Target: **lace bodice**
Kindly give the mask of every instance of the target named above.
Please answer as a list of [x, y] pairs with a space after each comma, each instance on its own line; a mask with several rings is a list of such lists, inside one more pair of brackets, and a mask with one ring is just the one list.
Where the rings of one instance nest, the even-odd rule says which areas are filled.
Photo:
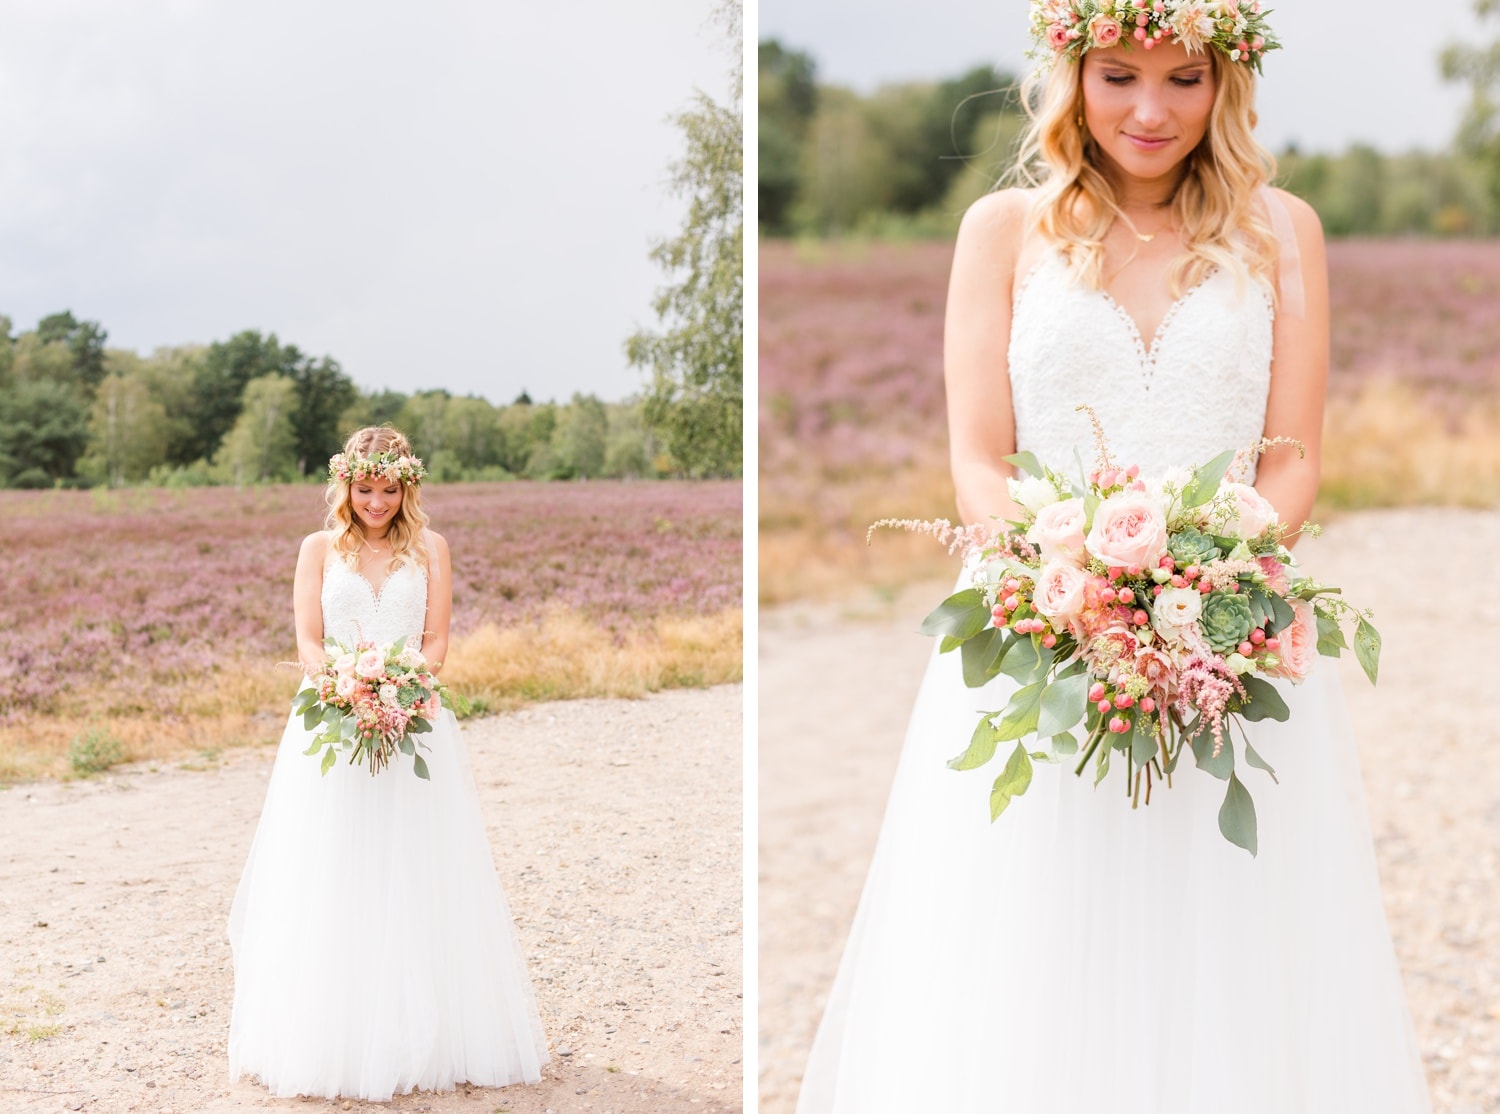
[[426, 617], [427, 581], [425, 570], [413, 563], [405, 564], [390, 572], [377, 593], [368, 580], [335, 557], [325, 566], [321, 595], [324, 636], [344, 641], [367, 639], [386, 645], [406, 635], [409, 647], [420, 648]]
[[1159, 475], [1170, 468], [1202, 464], [1226, 450], [1247, 447], [1262, 438], [1270, 376], [1273, 312], [1270, 291], [1263, 283], [1218, 269], [1174, 302], [1148, 349], [1130, 315], [1106, 293], [1074, 284], [1061, 256], [1049, 251], [1029, 273], [1015, 299], [1009, 355], [1017, 450], [1030, 451], [1051, 467], [1072, 472], [1075, 447], [1088, 467], [1095, 459], [1087, 416], [1074, 409], [1081, 404], [1092, 405], [1102, 422], [1117, 464], [1138, 464], [1147, 475]]

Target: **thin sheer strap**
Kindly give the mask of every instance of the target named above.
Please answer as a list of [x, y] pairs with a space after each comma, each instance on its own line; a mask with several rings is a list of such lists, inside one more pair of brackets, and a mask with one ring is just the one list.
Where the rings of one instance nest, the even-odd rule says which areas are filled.
[[1290, 214], [1285, 204], [1269, 185], [1260, 190], [1280, 250], [1279, 261], [1279, 312], [1300, 319], [1306, 312], [1299, 246]]

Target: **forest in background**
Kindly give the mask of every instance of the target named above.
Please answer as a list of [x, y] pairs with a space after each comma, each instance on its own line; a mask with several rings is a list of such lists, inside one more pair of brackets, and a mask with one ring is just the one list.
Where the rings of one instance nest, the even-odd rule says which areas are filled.
[[[950, 238], [967, 206], [994, 187], [1008, 169], [1023, 122], [1016, 76], [986, 65], [945, 80], [888, 84], [866, 94], [819, 82], [814, 57], [773, 39], [759, 43], [759, 232], [766, 237]], [[1278, 150], [1278, 184], [1307, 200], [1319, 212], [1329, 236], [1482, 236], [1500, 233], [1500, 45], [1450, 49], [1436, 62], [1450, 81], [1469, 86], [1474, 96], [1463, 119], [1433, 133], [1442, 150], [1389, 155], [1359, 144], [1339, 154]], [[1479, 14], [1500, 20], [1500, 5], [1480, 3]]]
[[14, 335], [11, 320], [0, 315], [0, 486], [14, 488], [234, 484], [323, 479], [326, 461], [355, 427], [390, 422], [408, 434], [436, 480], [466, 480], [664, 477], [684, 471], [647, 426], [640, 401], [611, 403], [579, 393], [566, 402], [535, 401], [525, 392], [504, 406], [438, 389], [408, 392], [360, 390], [331, 356], [313, 357], [271, 335], [250, 329], [209, 345], [160, 348], [148, 357], [106, 346], [107, 332], [100, 324], [64, 312], [46, 317], [33, 329]]

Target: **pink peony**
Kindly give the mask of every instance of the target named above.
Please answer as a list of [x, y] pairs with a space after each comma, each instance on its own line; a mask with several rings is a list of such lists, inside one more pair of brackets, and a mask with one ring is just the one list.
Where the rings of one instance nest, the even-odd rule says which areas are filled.
[[1055, 627], [1069, 622], [1081, 612], [1086, 602], [1087, 575], [1075, 566], [1063, 563], [1052, 563], [1043, 566], [1036, 583], [1032, 604], [1038, 612], [1054, 621]]
[[358, 676], [368, 679], [373, 679], [384, 675], [385, 663], [384, 654], [377, 650], [367, 650], [359, 653], [355, 667], [355, 671]]
[[1315, 612], [1313, 606], [1302, 600], [1290, 601], [1294, 614], [1294, 621], [1279, 634], [1280, 645], [1279, 649], [1280, 665], [1267, 672], [1273, 676], [1283, 677], [1298, 683], [1307, 677], [1312, 670], [1317, 651], [1318, 632]]
[[1075, 497], [1042, 507], [1026, 535], [1028, 541], [1037, 546], [1046, 561], [1065, 561], [1081, 565], [1085, 547], [1084, 527], [1086, 512], [1083, 501]]
[[346, 653], [341, 656], [333, 663], [333, 667], [337, 673], [342, 675], [347, 674], [352, 674], [356, 663], [356, 656], [352, 653]]
[[1085, 543], [1088, 552], [1111, 567], [1155, 568], [1166, 551], [1167, 537], [1166, 521], [1159, 502], [1148, 494], [1125, 490], [1104, 500], [1095, 512], [1093, 524]]
[[350, 699], [358, 687], [358, 683], [353, 676], [345, 674], [339, 677], [336, 683], [335, 691], [340, 698], [346, 700]]
[[1240, 537], [1250, 539], [1258, 537], [1270, 526], [1279, 522], [1277, 514], [1271, 504], [1252, 487], [1239, 483], [1226, 483], [1221, 490], [1231, 495], [1234, 515], [1226, 524], [1226, 529]]

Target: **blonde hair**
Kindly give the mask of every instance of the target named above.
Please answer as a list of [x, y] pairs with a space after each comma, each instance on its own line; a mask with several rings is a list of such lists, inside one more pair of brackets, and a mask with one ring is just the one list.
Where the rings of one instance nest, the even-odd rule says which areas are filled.
[[[1246, 66], [1229, 62], [1210, 49], [1215, 83], [1215, 96], [1206, 136], [1187, 157], [1183, 175], [1172, 201], [1175, 224], [1181, 231], [1186, 251], [1171, 265], [1170, 282], [1174, 297], [1203, 280], [1214, 267], [1264, 280], [1274, 293], [1278, 245], [1267, 215], [1254, 203], [1257, 190], [1269, 183], [1275, 172], [1275, 159], [1255, 138], [1254, 76]], [[1022, 98], [1030, 123], [1019, 145], [1012, 180], [1038, 188], [1032, 212], [1034, 227], [1060, 248], [1075, 278], [1095, 290], [1103, 286], [1103, 239], [1120, 211], [1116, 191], [1098, 161], [1097, 149], [1078, 122], [1083, 113], [1082, 64], [1059, 60], [1047, 69], [1032, 71], [1022, 83]]]
[[[402, 499], [384, 537], [390, 544], [392, 569], [411, 562], [426, 568], [426, 544], [419, 544], [430, 519], [421, 506], [420, 482], [401, 482]], [[331, 549], [348, 565], [353, 566], [365, 538], [364, 527], [354, 512], [351, 499], [352, 481], [331, 477], [324, 492], [329, 508], [324, 527], [331, 533]], [[409, 440], [400, 432], [388, 426], [362, 428], [349, 436], [342, 450], [345, 456], [373, 456], [385, 453], [414, 456]], [[383, 482], [377, 479], [362, 482]]]

